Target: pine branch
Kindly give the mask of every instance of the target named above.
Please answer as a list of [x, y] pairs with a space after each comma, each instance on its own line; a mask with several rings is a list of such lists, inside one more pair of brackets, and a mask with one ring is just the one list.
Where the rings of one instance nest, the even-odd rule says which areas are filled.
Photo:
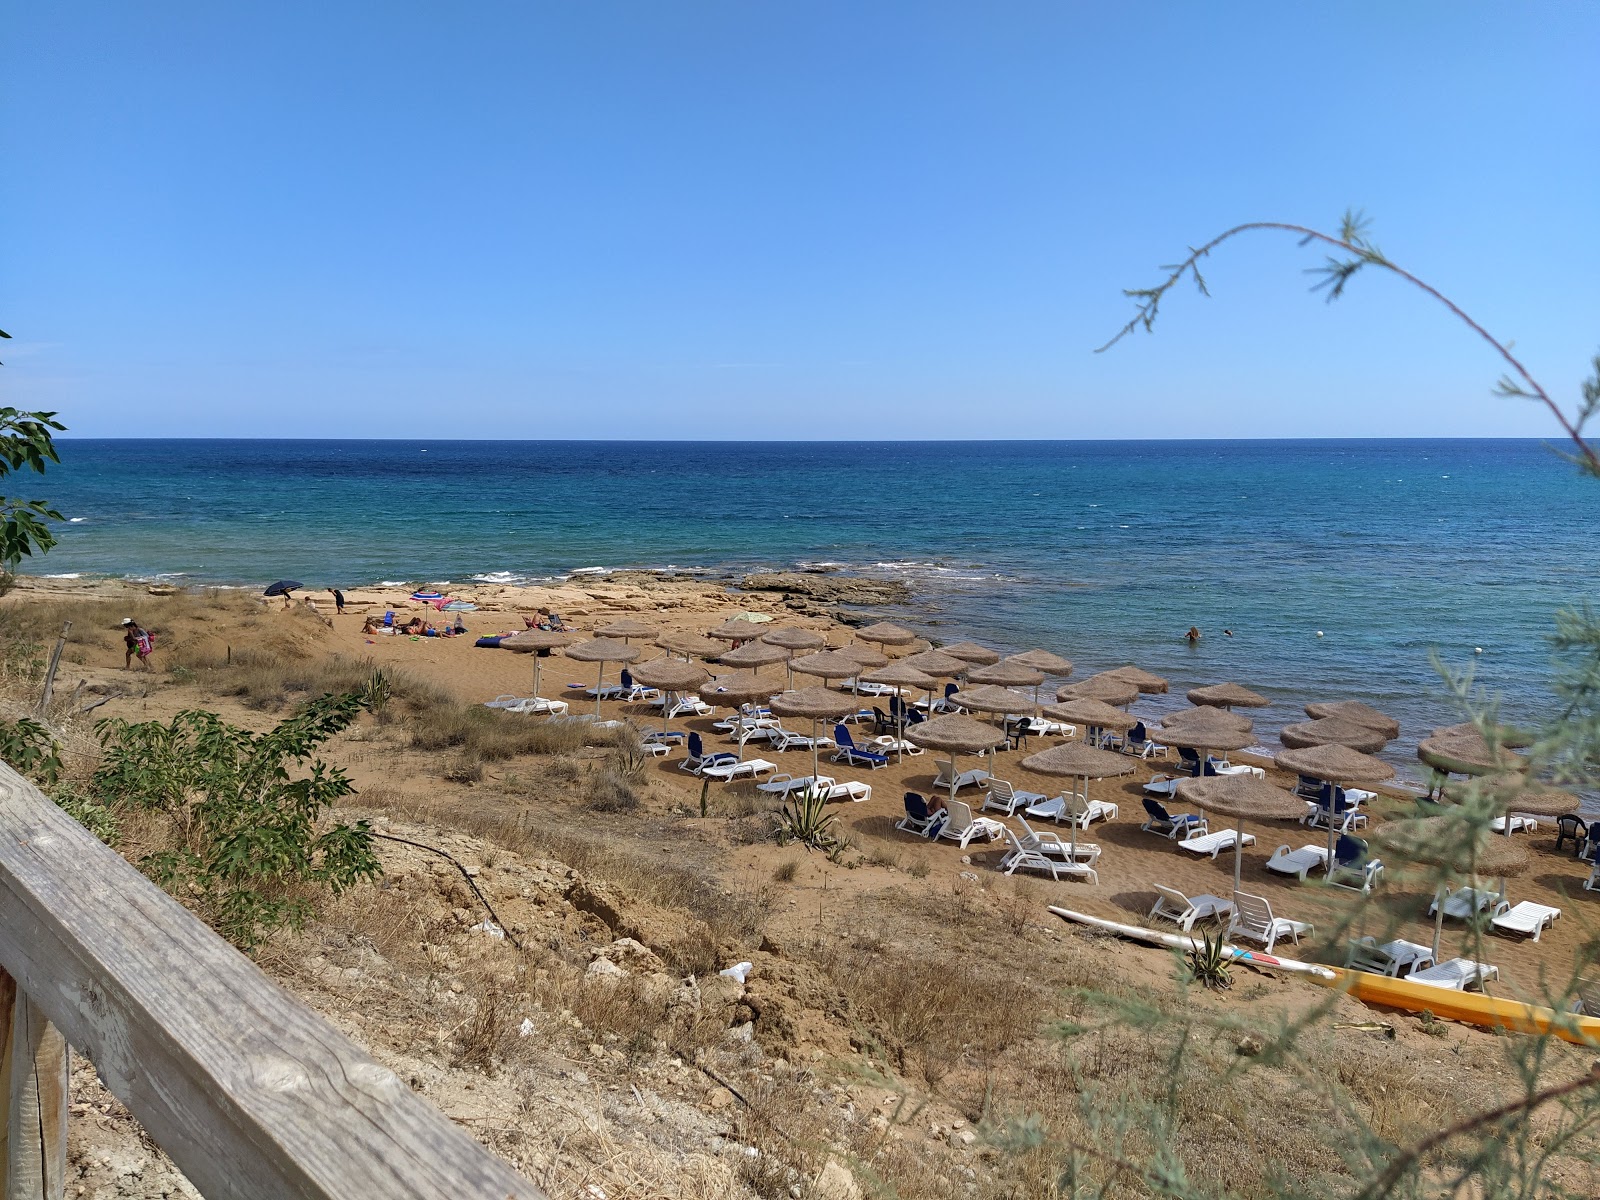
[[1220, 245], [1247, 232], [1270, 231], [1297, 234], [1301, 245], [1322, 244], [1340, 253], [1340, 257], [1329, 256], [1322, 266], [1310, 269], [1322, 278], [1312, 289], [1325, 292], [1328, 302], [1340, 297], [1349, 281], [1361, 270], [1370, 266], [1390, 271], [1439, 302], [1489, 344], [1512, 369], [1495, 387], [1499, 395], [1536, 400], [1549, 410], [1579, 451], [1571, 458], [1588, 473], [1600, 478], [1600, 454], [1583, 438], [1581, 427], [1600, 406], [1600, 355], [1595, 359], [1595, 377], [1583, 385], [1583, 401], [1576, 418], [1569, 418], [1512, 352], [1509, 343], [1502, 342], [1436, 288], [1388, 259], [1367, 236], [1368, 223], [1362, 214], [1346, 212], [1338, 237], [1291, 222], [1248, 222], [1230, 228], [1191, 252], [1183, 262], [1162, 268], [1170, 273], [1165, 281], [1149, 289], [1125, 289], [1124, 294], [1137, 301], [1135, 316], [1094, 352], [1102, 353], [1141, 328], [1152, 333], [1162, 298], [1188, 274], [1192, 274], [1203, 295], [1208, 293], [1198, 270], [1199, 261]]

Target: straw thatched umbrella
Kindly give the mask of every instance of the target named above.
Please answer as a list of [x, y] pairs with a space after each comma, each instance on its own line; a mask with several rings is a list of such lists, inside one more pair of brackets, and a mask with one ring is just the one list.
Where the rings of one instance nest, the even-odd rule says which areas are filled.
[[[1511, 813], [1547, 817], [1559, 817], [1577, 812], [1582, 802], [1578, 795], [1535, 782], [1531, 783], [1521, 774], [1509, 773], [1501, 776], [1490, 776], [1466, 785], [1467, 789], [1487, 796], [1504, 821], [1503, 832], [1508, 837], [1511, 833]], [[1441, 801], [1457, 802], [1460, 798], [1447, 788], [1440, 788]]]
[[1016, 664], [1051, 676], [1062, 677], [1070, 676], [1074, 669], [1074, 664], [1064, 657], [1042, 649], [1036, 649], [1009, 656], [1002, 660], [1003, 663]]
[[[1088, 781], [1131, 773], [1137, 765], [1125, 756], [1111, 753], [1089, 746], [1081, 742], [1066, 742], [1024, 758], [1020, 763], [1023, 768], [1042, 775], [1081, 778], [1083, 782], [1082, 796], [1086, 804], [1088, 800]], [[1078, 820], [1072, 819], [1072, 857], [1076, 856]]]
[[757, 670], [762, 666], [790, 660], [791, 652], [780, 646], [765, 643], [761, 641], [750, 641], [721, 654], [719, 661], [723, 665], [739, 669], [749, 668]]
[[[937, 680], [949, 680], [963, 675], [972, 667], [971, 663], [947, 654], [940, 650], [925, 650], [899, 659], [899, 663], [917, 670]], [[934, 696], [936, 685], [928, 690], [928, 715], [934, 715]]]
[[564, 652], [567, 658], [577, 661], [598, 663], [595, 702], [595, 717], [598, 721], [601, 714], [601, 686], [605, 664], [610, 661], [624, 664], [633, 662], [641, 656], [642, 650], [616, 639], [598, 638], [568, 646]]
[[1056, 693], [1057, 700], [1063, 702], [1081, 699], [1093, 699], [1118, 707], [1132, 704], [1138, 699], [1139, 691], [1136, 685], [1128, 681], [1103, 674], [1086, 677], [1077, 683], [1063, 686]]
[[951, 774], [949, 800], [954, 803], [956, 792], [956, 757], [961, 754], [974, 754], [993, 749], [1006, 742], [1006, 735], [993, 727], [964, 714], [947, 714], [906, 730], [906, 739], [917, 745], [949, 753]]
[[[902, 660], [868, 672], [858, 677], [864, 682], [891, 686], [900, 691], [908, 687], [931, 691], [938, 683], [933, 677], [908, 665]], [[904, 718], [905, 708], [902, 696], [900, 703], [892, 705], [897, 717], [896, 757], [898, 762], [903, 760], [903, 753], [900, 746], [904, 739], [905, 722]]]
[[786, 691], [771, 698], [770, 705], [772, 712], [780, 716], [807, 717], [811, 722], [813, 761], [813, 786], [819, 773], [819, 754], [817, 722], [823, 719], [839, 719], [854, 710], [854, 699], [826, 688], [812, 687], [803, 689]]
[[652, 639], [660, 632], [656, 627], [631, 618], [621, 618], [605, 626], [596, 629], [595, 633], [597, 637], [620, 638], [627, 642], [633, 639]]
[[761, 635], [760, 641], [792, 651], [817, 649], [826, 645], [826, 638], [822, 634], [815, 631], [787, 625]]
[[1239, 684], [1230, 682], [1194, 688], [1185, 695], [1191, 704], [1229, 709], [1236, 707], [1262, 707], [1271, 704], [1269, 699]]
[[1249, 731], [1253, 726], [1252, 720], [1242, 714], [1219, 708], [1192, 707], [1174, 711], [1160, 718], [1161, 723], [1166, 726], [1181, 726], [1187, 722], [1197, 720], [1241, 731]]
[[[703, 701], [712, 705], [737, 711], [745, 704], [754, 701], [767, 702], [774, 693], [774, 682], [756, 677], [753, 673], [742, 672], [712, 679], [699, 687], [698, 694]], [[745, 742], [751, 734], [748, 730], [743, 736], [738, 737], [738, 756], [741, 761]]]
[[1397, 720], [1363, 702], [1350, 700], [1334, 702], [1312, 702], [1304, 706], [1305, 713], [1314, 720], [1328, 718], [1338, 718], [1375, 729], [1391, 740], [1399, 736], [1401, 726]]
[[1110, 729], [1124, 734], [1140, 720], [1122, 709], [1098, 700], [1080, 699], [1046, 707], [1043, 711], [1045, 716], [1085, 727], [1085, 741], [1094, 746], [1099, 740], [1087, 738], [1088, 731]]
[[971, 641], [964, 641], [939, 647], [939, 652], [975, 665], [984, 666], [1000, 662], [1001, 655], [995, 651]]
[[708, 637], [724, 641], [741, 642], [759, 639], [762, 633], [761, 626], [754, 622], [735, 618], [707, 632]]
[[539, 700], [539, 681], [541, 662], [549, 650], [566, 646], [578, 640], [577, 636], [569, 633], [531, 629], [501, 639], [501, 648], [519, 652], [534, 653], [534, 673], [532, 697]]
[[838, 649], [837, 653], [850, 657], [865, 669], [873, 669], [885, 666], [891, 661], [888, 656], [872, 645], [865, 643], [853, 642]]
[[[1526, 852], [1512, 840], [1487, 835], [1454, 815], [1389, 821], [1373, 832], [1373, 839], [1384, 851], [1397, 857], [1463, 875], [1492, 875], [1500, 880], [1503, 894], [1504, 879], [1524, 873], [1531, 864]], [[1442, 938], [1443, 897], [1436, 893], [1433, 956], [1437, 961]]]
[[909, 630], [889, 622], [879, 622], [854, 631], [857, 639], [884, 645], [907, 645], [917, 640], [915, 634]]
[[1006, 659], [994, 665], [972, 667], [964, 674], [967, 683], [998, 685], [1004, 687], [1015, 687], [1036, 686], [1043, 683], [1046, 672]]
[[845, 679], [858, 675], [862, 669], [860, 661], [839, 651], [826, 650], [790, 660], [789, 668], [793, 673], [808, 675], [825, 680]]
[[1289, 725], [1280, 730], [1279, 738], [1285, 747], [1302, 748], [1330, 744], [1343, 745], [1364, 753], [1375, 753], [1384, 748], [1389, 739], [1380, 731], [1368, 726], [1335, 717], [1325, 717], [1308, 722]]
[[973, 688], [962, 689], [953, 698], [954, 702], [967, 709], [978, 712], [1006, 714], [1017, 713], [1031, 713], [1037, 709], [1037, 702], [1027, 695], [1011, 689], [990, 684], [986, 684]]
[[657, 640], [658, 646], [676, 654], [681, 654], [686, 657], [699, 657], [705, 659], [715, 659], [725, 652], [726, 648], [722, 643], [700, 635], [684, 632], [664, 636]]
[[668, 732], [673, 694], [697, 688], [708, 680], [708, 674], [704, 668], [684, 661], [663, 657], [640, 663], [633, 667], [631, 672], [635, 680], [649, 687], [660, 689], [663, 693], [663, 736]]
[[[1342, 745], [1327, 744], [1319, 746], [1286, 750], [1275, 756], [1274, 764], [1281, 769], [1341, 786], [1356, 783], [1376, 783], [1395, 776], [1394, 768], [1382, 760]], [[1331, 876], [1334, 863], [1333, 854], [1335, 832], [1330, 803], [1328, 826], [1328, 872]]]
[[1441, 775], [1457, 774], [1480, 776], [1523, 769], [1527, 766], [1526, 760], [1503, 745], [1491, 748], [1476, 729], [1469, 727], [1463, 730], [1453, 729], [1420, 741], [1416, 757]]
[[1263, 779], [1249, 774], [1180, 780], [1176, 790], [1176, 798], [1221, 815], [1234, 817], [1235, 837], [1233, 891], [1238, 891], [1241, 882], [1244, 823], [1246, 819], [1298, 819], [1305, 814], [1304, 800]]
[[1150, 694], [1166, 694], [1169, 689], [1169, 680], [1132, 665], [1112, 669], [1102, 673], [1107, 676], [1115, 677], [1134, 683], [1141, 693]]
[[[1533, 733], [1510, 726], [1498, 725], [1494, 727], [1495, 742], [1506, 749], [1519, 749], [1531, 746], [1536, 739]], [[1433, 737], [1451, 737], [1462, 735], [1482, 737], [1479, 727], [1471, 721], [1448, 726], [1436, 728], [1430, 732]]]
[[1208, 755], [1213, 750], [1227, 751], [1241, 749], [1252, 744], [1256, 740], [1250, 728], [1241, 729], [1237, 727], [1237, 718], [1230, 714], [1200, 712], [1178, 721], [1165, 720], [1156, 727], [1155, 734], [1162, 742], [1196, 750], [1199, 760], [1198, 776], [1203, 777]]

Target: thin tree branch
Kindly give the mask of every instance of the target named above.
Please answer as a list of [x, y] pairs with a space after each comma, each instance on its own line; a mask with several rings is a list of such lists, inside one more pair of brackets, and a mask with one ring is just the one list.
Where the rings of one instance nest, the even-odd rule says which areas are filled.
[[[1574, 423], [1506, 346], [1439, 290], [1376, 252], [1370, 245], [1362, 245], [1297, 224], [1281, 222], [1249, 222], [1232, 227], [1192, 252], [1184, 261], [1173, 268], [1166, 282], [1151, 289], [1130, 290], [1127, 294], [1143, 301], [1134, 317], [1095, 353], [1104, 352], [1141, 327], [1151, 331], [1161, 298], [1187, 273], [1192, 272], [1204, 292], [1204, 285], [1196, 265], [1217, 246], [1246, 232], [1275, 231], [1297, 234], [1305, 242], [1319, 242], [1356, 256], [1360, 264], [1385, 268], [1437, 300], [1491, 346], [1526, 385], [1533, 398], [1544, 404], [1573, 442], [1591, 473], [1600, 476], [1600, 456], [1583, 437]], [[1335, 296], [1343, 282], [1335, 283]]]
[[1458, 1122], [1427, 1136], [1394, 1158], [1383, 1172], [1360, 1192], [1353, 1200], [1372, 1200], [1387, 1195], [1400, 1178], [1427, 1154], [1453, 1138], [1477, 1132], [1513, 1117], [1528, 1115], [1535, 1109], [1549, 1102], [1600, 1084], [1600, 1071], [1540, 1091]]

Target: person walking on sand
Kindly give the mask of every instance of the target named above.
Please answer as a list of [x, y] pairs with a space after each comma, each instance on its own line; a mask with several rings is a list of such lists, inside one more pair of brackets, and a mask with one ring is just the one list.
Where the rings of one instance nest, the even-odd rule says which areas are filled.
[[332, 595], [335, 603], [336, 615], [342, 615], [344, 611], [346, 602], [343, 592], [337, 588], [329, 588], [328, 590]]
[[153, 648], [153, 637], [151, 633], [138, 626], [132, 618], [124, 618], [122, 623], [125, 645], [125, 670], [131, 669], [131, 664], [135, 654], [146, 670], [154, 670], [149, 661]]

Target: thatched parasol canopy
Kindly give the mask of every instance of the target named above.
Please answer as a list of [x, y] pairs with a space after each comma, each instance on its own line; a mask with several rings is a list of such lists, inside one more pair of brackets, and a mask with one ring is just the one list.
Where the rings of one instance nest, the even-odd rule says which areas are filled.
[[568, 646], [564, 652], [567, 658], [578, 661], [604, 663], [608, 662], [631, 663], [642, 655], [643, 649], [612, 638], [598, 638]]
[[[1501, 813], [1518, 813], [1547, 817], [1557, 817], [1577, 812], [1581, 805], [1581, 799], [1575, 794], [1540, 784], [1530, 784], [1520, 775], [1511, 774], [1500, 777], [1488, 777], [1468, 786], [1489, 797]], [[1464, 798], [1455, 788], [1441, 789], [1441, 799], [1456, 802]]]
[[722, 643], [697, 634], [684, 632], [662, 636], [657, 643], [660, 647], [674, 653], [710, 659], [718, 658], [727, 649]]
[[1186, 695], [1191, 704], [1224, 708], [1243, 707], [1262, 707], [1271, 704], [1269, 699], [1236, 683], [1228, 682], [1191, 689]]
[[635, 680], [649, 687], [673, 691], [683, 691], [697, 688], [707, 681], [708, 675], [704, 668], [684, 661], [667, 658], [656, 658], [633, 666], [630, 672]]
[[1287, 750], [1275, 756], [1274, 762], [1277, 767], [1313, 778], [1342, 784], [1376, 782], [1392, 778], [1396, 771], [1389, 764], [1372, 756], [1338, 745], [1325, 745], [1311, 748]]
[[596, 635], [600, 637], [629, 639], [636, 638], [652, 638], [658, 634], [659, 630], [653, 626], [632, 618], [622, 618], [595, 630]]
[[995, 651], [971, 641], [965, 641], [938, 647], [940, 653], [977, 665], [991, 665], [1000, 661], [1001, 655]]
[[971, 668], [965, 676], [968, 683], [998, 685], [1003, 687], [1036, 686], [1043, 683], [1045, 676], [1044, 672], [1015, 662], [1011, 659], [1006, 659], [996, 664]]
[[951, 714], [938, 717], [906, 730], [906, 739], [917, 745], [956, 754], [969, 754], [993, 748], [1007, 743], [1007, 735], [996, 727], [979, 721], [965, 714]]
[[1027, 695], [1010, 689], [993, 685], [982, 685], [975, 688], [962, 690], [951, 697], [953, 702], [972, 711], [992, 713], [1032, 713], [1037, 707], [1036, 701]]
[[1043, 711], [1045, 716], [1058, 720], [1079, 724], [1092, 728], [1111, 729], [1123, 733], [1139, 723], [1139, 719], [1123, 710], [1098, 700], [1080, 699], [1046, 707]]
[[790, 669], [797, 674], [804, 674], [824, 679], [841, 679], [857, 675], [863, 668], [859, 661], [838, 651], [823, 651], [790, 660]]
[[937, 682], [935, 678], [902, 661], [898, 661], [866, 673], [860, 677], [863, 682], [887, 685], [899, 688], [908, 687], [923, 689], [933, 688]]
[[1074, 669], [1074, 664], [1064, 657], [1042, 649], [1036, 649], [1010, 656], [1002, 660], [1002, 664], [1015, 664], [1050, 676], [1063, 677], [1070, 676]]
[[1122, 679], [1134, 683], [1141, 693], [1152, 694], [1166, 694], [1169, 689], [1169, 680], [1132, 665], [1128, 665], [1102, 672], [1103, 675]]
[[[1536, 739], [1533, 733], [1510, 726], [1495, 726], [1495, 736], [1497, 744], [1507, 749], [1519, 749], [1529, 747]], [[1477, 725], [1470, 721], [1433, 729], [1430, 736], [1437, 737], [1453, 737], [1459, 735], [1481, 737], [1481, 733]]]
[[1305, 705], [1304, 710], [1313, 720], [1336, 718], [1375, 729], [1391, 740], [1399, 736], [1400, 730], [1399, 722], [1364, 702], [1354, 700], [1335, 702], [1313, 702]]
[[789, 659], [791, 652], [783, 647], [759, 641], [752, 641], [720, 654], [720, 664], [736, 668], [756, 668], [778, 662], [783, 662]]
[[1254, 743], [1256, 739], [1250, 729], [1240, 730], [1232, 722], [1196, 716], [1177, 722], [1159, 724], [1151, 735], [1163, 742], [1193, 749], [1209, 751], [1218, 750], [1224, 751], [1241, 749]]
[[1187, 722], [1197, 720], [1242, 731], [1249, 731], [1253, 726], [1252, 720], [1242, 714], [1219, 708], [1191, 707], [1166, 714], [1160, 718], [1161, 723], [1167, 727], [1180, 726]]
[[1305, 800], [1274, 784], [1253, 775], [1241, 774], [1182, 779], [1177, 783], [1176, 793], [1178, 800], [1195, 804], [1212, 812], [1241, 819], [1300, 819], [1306, 812]]
[[738, 619], [733, 619], [707, 632], [707, 637], [725, 641], [742, 641], [759, 639], [763, 631], [759, 623]]
[[820, 687], [811, 687], [783, 692], [771, 698], [770, 707], [775, 715], [808, 718], [818, 720], [835, 719], [854, 711], [856, 705], [853, 697], [846, 694]]
[[916, 640], [916, 635], [910, 630], [889, 622], [879, 622], [855, 631], [855, 638], [884, 645], [906, 645]]
[[820, 648], [826, 645], [826, 637], [819, 632], [798, 627], [786, 626], [761, 635], [760, 641], [789, 650], [807, 650]]
[[1065, 685], [1056, 692], [1057, 700], [1064, 702], [1079, 699], [1095, 699], [1115, 706], [1130, 705], [1138, 699], [1139, 690], [1133, 683], [1101, 674], [1088, 677], [1074, 684]]
[[500, 648], [520, 652], [534, 652], [567, 646], [578, 640], [578, 634], [531, 629], [510, 635], [501, 639]]
[[1080, 742], [1065, 742], [1024, 758], [1020, 765], [1025, 769], [1042, 775], [1085, 778], [1089, 779], [1119, 776], [1134, 771], [1141, 764], [1125, 756], [1101, 750]]
[[737, 673], [710, 680], [697, 690], [700, 698], [710, 704], [722, 707], [735, 708], [752, 701], [765, 701], [774, 694], [775, 683], [771, 680], [759, 678], [752, 673]]
[[1507, 877], [1519, 875], [1529, 868], [1530, 861], [1525, 850], [1514, 840], [1475, 830], [1469, 823], [1452, 815], [1389, 821], [1377, 828], [1371, 837], [1383, 850], [1403, 859], [1456, 872]]
[[1504, 746], [1491, 749], [1477, 731], [1469, 728], [1465, 731], [1433, 736], [1418, 743], [1417, 758], [1435, 771], [1477, 776], [1524, 769], [1527, 761]]
[[1339, 718], [1330, 717], [1287, 726], [1280, 731], [1280, 740], [1285, 747], [1296, 748], [1333, 744], [1342, 745], [1366, 753], [1375, 753], [1384, 747], [1389, 739], [1376, 729]]
[[889, 662], [889, 658], [870, 644], [855, 642], [837, 650], [838, 653], [854, 659], [862, 668], [870, 669], [884, 666]]
[[917, 653], [898, 660], [901, 664], [912, 667], [936, 678], [949, 678], [961, 674], [970, 668], [970, 663], [945, 654], [938, 650], [929, 650]]

